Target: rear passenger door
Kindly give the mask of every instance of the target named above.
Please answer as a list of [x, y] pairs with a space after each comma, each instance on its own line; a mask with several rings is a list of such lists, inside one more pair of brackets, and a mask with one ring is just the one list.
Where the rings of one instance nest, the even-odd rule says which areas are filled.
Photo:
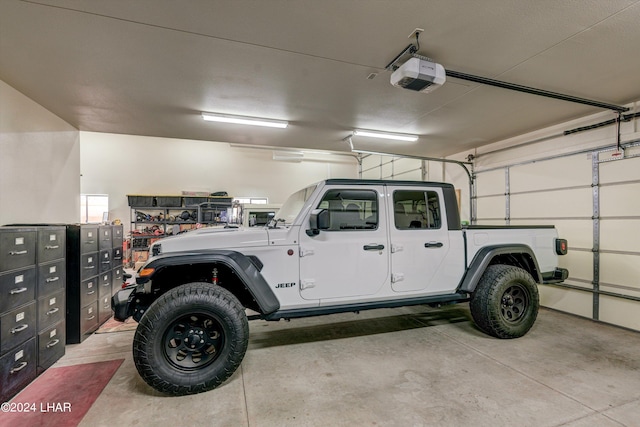
[[388, 186], [388, 199], [393, 217], [389, 220], [391, 252], [391, 287], [395, 292], [406, 293], [410, 292], [431, 294], [447, 292], [454, 285], [447, 276], [446, 263], [450, 249], [449, 235], [444, 208], [442, 189], [436, 187], [428, 189], [416, 186]]

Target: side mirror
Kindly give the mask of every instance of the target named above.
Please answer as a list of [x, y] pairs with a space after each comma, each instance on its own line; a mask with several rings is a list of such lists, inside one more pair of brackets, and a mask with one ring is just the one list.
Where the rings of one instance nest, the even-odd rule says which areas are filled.
[[329, 228], [329, 211], [326, 209], [316, 209], [311, 212], [309, 220], [310, 229], [306, 230], [306, 234], [311, 237], [318, 235], [320, 232], [320, 230], [325, 230]]

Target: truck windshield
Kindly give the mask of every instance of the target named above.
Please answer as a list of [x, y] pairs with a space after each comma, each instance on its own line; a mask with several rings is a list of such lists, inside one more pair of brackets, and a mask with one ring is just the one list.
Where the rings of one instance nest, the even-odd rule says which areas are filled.
[[276, 226], [280, 221], [286, 225], [292, 224], [300, 212], [304, 204], [315, 190], [317, 186], [317, 183], [296, 192], [291, 195], [278, 211], [274, 219]]

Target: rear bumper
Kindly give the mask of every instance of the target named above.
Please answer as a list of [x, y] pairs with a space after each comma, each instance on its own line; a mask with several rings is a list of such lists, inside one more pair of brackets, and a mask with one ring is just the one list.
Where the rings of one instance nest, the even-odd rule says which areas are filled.
[[112, 310], [114, 311], [114, 317], [116, 320], [123, 321], [132, 315], [132, 302], [135, 295], [135, 288], [136, 287], [133, 286], [120, 290], [112, 296], [111, 303]]
[[563, 281], [567, 279], [569, 275], [569, 270], [562, 268], [557, 268], [552, 272], [546, 272], [542, 274], [543, 282], [545, 284], [549, 284], [558, 283]]

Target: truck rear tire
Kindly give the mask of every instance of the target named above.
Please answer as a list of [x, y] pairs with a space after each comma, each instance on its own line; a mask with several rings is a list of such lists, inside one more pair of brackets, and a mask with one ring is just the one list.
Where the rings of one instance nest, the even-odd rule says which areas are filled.
[[249, 332], [248, 323], [244, 308], [233, 294], [218, 286], [207, 283], [189, 283], [170, 290], [156, 300], [141, 319], [134, 336], [133, 347], [133, 356], [136, 368], [145, 382], [155, 389], [163, 393], [179, 396], [200, 393], [214, 389], [232, 375], [241, 363], [247, 348]]
[[488, 267], [481, 278], [470, 300], [470, 308], [472, 316], [477, 326], [486, 333], [495, 337], [508, 339], [521, 337], [527, 333], [533, 325], [536, 319], [539, 307], [539, 297], [536, 283], [528, 272], [518, 267], [507, 265], [496, 264]]

